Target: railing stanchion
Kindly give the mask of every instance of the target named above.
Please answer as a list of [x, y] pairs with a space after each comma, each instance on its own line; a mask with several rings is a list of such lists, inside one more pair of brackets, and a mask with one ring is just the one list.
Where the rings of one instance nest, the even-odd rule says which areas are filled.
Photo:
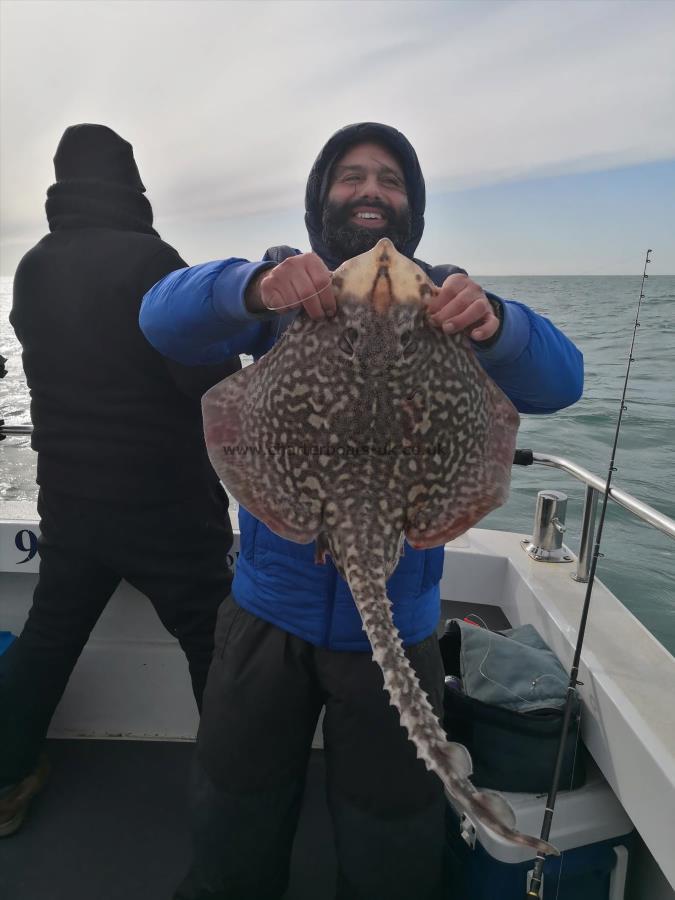
[[587, 484], [585, 490], [585, 498], [582, 519], [582, 530], [576, 572], [571, 576], [576, 582], [587, 583], [589, 579], [595, 527], [598, 493], [596, 489]]

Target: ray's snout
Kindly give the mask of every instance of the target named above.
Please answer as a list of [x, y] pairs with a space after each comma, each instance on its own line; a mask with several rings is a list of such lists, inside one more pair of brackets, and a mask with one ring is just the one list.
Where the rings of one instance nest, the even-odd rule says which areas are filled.
[[389, 238], [382, 238], [371, 250], [343, 263], [333, 275], [333, 284], [338, 302], [343, 298], [370, 305], [379, 315], [388, 315], [397, 304], [426, 305], [427, 300], [437, 289], [417, 264], [399, 252]]

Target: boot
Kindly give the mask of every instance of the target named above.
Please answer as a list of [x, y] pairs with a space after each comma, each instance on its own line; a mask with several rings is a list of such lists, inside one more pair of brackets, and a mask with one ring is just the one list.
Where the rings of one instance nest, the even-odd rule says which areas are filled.
[[47, 781], [50, 771], [50, 765], [46, 756], [42, 754], [34, 771], [21, 781], [14, 785], [10, 786], [0, 793], [0, 838], [8, 836], [14, 833], [19, 829], [25, 818], [32, 798], [40, 791]]

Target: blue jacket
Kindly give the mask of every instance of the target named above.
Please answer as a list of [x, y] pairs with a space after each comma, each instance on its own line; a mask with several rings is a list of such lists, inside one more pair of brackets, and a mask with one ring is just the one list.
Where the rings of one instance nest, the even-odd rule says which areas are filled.
[[[249, 281], [260, 269], [273, 264], [267, 255], [260, 263], [232, 258], [175, 271], [156, 284], [144, 297], [140, 317], [141, 328], [156, 349], [184, 365], [212, 364], [236, 354], [250, 354], [256, 359], [268, 351], [296, 313], [264, 319], [247, 312], [243, 297]], [[300, 545], [282, 539], [244, 509], [240, 508], [241, 549], [232, 591], [238, 603], [252, 613], [316, 645], [339, 650], [370, 651], [350, 590], [329, 559], [324, 566], [314, 564], [314, 545]], [[518, 302], [501, 300], [504, 312], [502, 331], [496, 343], [488, 349], [475, 348], [481, 364], [522, 413], [550, 413], [573, 403], [580, 397], [583, 383], [583, 363], [581, 353], [551, 322]], [[443, 547], [418, 552], [406, 544], [404, 555], [387, 585], [396, 624], [406, 645], [417, 643], [435, 631], [440, 612], [439, 586], [443, 565]], [[440, 284], [445, 267], [425, 267]]]

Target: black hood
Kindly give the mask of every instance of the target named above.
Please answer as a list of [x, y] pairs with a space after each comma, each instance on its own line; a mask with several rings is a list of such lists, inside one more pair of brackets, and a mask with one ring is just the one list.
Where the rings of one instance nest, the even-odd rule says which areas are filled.
[[322, 233], [322, 213], [333, 165], [350, 147], [357, 143], [373, 141], [384, 145], [396, 156], [402, 167], [405, 178], [411, 217], [411, 236], [403, 248], [405, 255], [412, 258], [422, 236], [424, 228], [425, 184], [415, 150], [404, 135], [392, 127], [374, 122], [366, 122], [347, 126], [341, 129], [330, 138], [319, 154], [311, 170], [307, 183], [305, 203], [305, 221], [312, 250], [319, 255], [330, 268], [334, 269], [344, 261], [333, 258], [323, 242]]
[[54, 157], [55, 174], [57, 182], [77, 180], [96, 181], [114, 184], [144, 193], [145, 189], [134, 158], [132, 145], [106, 126], [94, 124], [79, 124], [68, 127], [61, 138]]
[[145, 190], [134, 157], [132, 145], [106, 126], [95, 124], [76, 124], [66, 129], [58, 145], [54, 159], [56, 183], [47, 190], [46, 212], [51, 232], [61, 229], [110, 228], [136, 231], [157, 236], [157, 232], [152, 228], [153, 216], [151, 205], [144, 195]]

